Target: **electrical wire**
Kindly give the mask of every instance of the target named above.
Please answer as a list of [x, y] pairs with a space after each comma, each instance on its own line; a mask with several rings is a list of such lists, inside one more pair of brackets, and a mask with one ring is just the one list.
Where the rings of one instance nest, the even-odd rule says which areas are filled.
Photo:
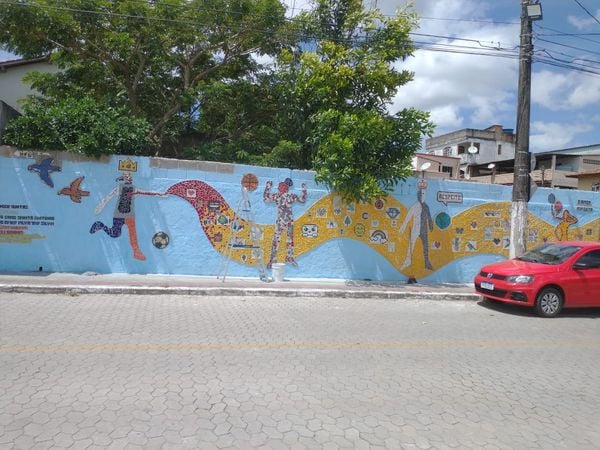
[[[412, 36], [428, 37], [453, 41], [462, 41], [475, 43], [480, 47], [472, 47], [460, 45], [436, 42], [425, 42], [417, 41], [413, 42], [415, 49], [430, 51], [508, 58], [517, 60], [519, 56], [516, 52], [518, 45], [511, 48], [505, 48], [500, 45], [485, 46], [480, 40], [462, 38], [454, 36], [445, 36], [421, 33], [408, 33]], [[0, 3], [23, 7], [57, 10], [61, 10], [86, 14], [100, 15], [134, 19], [175, 23], [194, 26], [198, 26], [197, 22], [140, 15], [118, 13], [109, 11], [98, 11], [67, 7], [18, 2], [6, 0], [0, 0]], [[552, 56], [549, 50], [540, 48], [539, 52], [546, 53], [547, 57], [536, 56], [535, 60], [541, 63], [582, 72], [600, 75], [593, 66], [573, 62], [575, 59], [596, 64], [596, 61], [573, 57], [573, 61], [566, 61]], [[287, 33], [288, 36], [308, 40], [319, 40], [323, 37], [299, 33]], [[359, 36], [352, 38], [339, 40], [350, 44], [366, 43], [368, 36]], [[563, 46], [591, 53], [600, 54], [595, 52], [542, 39], [537, 39], [540, 41]], [[173, 7], [192, 7], [192, 5], [182, 5], [164, 4]], [[498, 23], [515, 24], [510, 22], [495, 22], [490, 23]], [[239, 14], [234, 11], [226, 11], [232, 14]], [[442, 20], [462, 20], [460, 19], [438, 19]], [[193, 9], [203, 10], [199, 6]], [[432, 20], [439, 18], [426, 18]], [[472, 21], [466, 19], [463, 21]], [[570, 55], [562, 55], [570, 57]], [[558, 31], [547, 28], [553, 31]]]
[[[6, 0], [0, 0], [0, 3], [8, 4], [21, 7], [28, 7], [72, 12], [92, 15], [111, 16], [132, 19], [165, 22], [187, 25], [197, 26], [198, 22], [185, 21], [177, 19], [171, 19], [141, 15], [127, 14], [108, 11], [89, 10], [62, 6], [45, 5], [33, 3], [25, 3]], [[476, 43], [482, 47], [487, 47], [478, 40], [461, 38], [454, 36], [444, 36], [419, 33], [411, 33], [408, 35], [418, 36], [440, 38], [451, 40], [464, 41], [468, 41]], [[288, 33], [287, 36], [297, 36], [302, 38], [315, 39], [320, 39], [321, 36], [296, 33], [292, 35]], [[350, 39], [338, 38], [339, 41], [351, 43], [349, 44], [364, 42], [364, 38], [356, 38]], [[243, 14], [235, 11], [224, 11], [211, 9], [197, 8], [193, 8], [212, 12], [238, 14]], [[497, 45], [493, 45], [489, 46], [503, 51], [502, 44], [498, 41]], [[191, 8], [191, 5], [180, 5], [166, 4], [171, 7], [180, 7]], [[496, 44], [491, 41], [490, 44]]]
[[444, 18], [432, 17], [420, 16], [419, 18], [420, 20], [443, 21], [469, 22], [480, 23], [494, 24], [505, 25], [519, 25], [519, 22], [512, 22], [500, 21], [480, 19], [452, 18]]
[[[556, 29], [535, 24], [536, 29], [547, 30], [553, 31], [557, 34], [551, 36], [554, 36], [574, 38], [588, 42], [591, 42], [600, 45], [600, 41], [595, 40], [584, 37], [585, 36], [596, 35], [600, 35], [600, 33], [566, 33], [562, 31]], [[545, 33], [535, 33], [539, 36], [545, 36]]]
[[[575, 56], [559, 52], [555, 52], [547, 49], [534, 50], [536, 51], [534, 53], [538, 54], [542, 53], [553, 59], [559, 60], [563, 62], [577, 64], [582, 64], [575, 61], [581, 61], [590, 65], [590, 67], [594, 65], [600, 65], [600, 61], [596, 60], [591, 60], [584, 58], [579, 58]], [[570, 58], [570, 60], [566, 60], [554, 57], [554, 53], [565, 57]]]
[[599, 24], [600, 24], [600, 20], [593, 15], [579, 0], [574, 0], [583, 10]]
[[542, 42], [549, 43], [558, 46], [568, 48], [575, 50], [584, 51], [591, 54], [600, 55], [600, 52], [596, 52], [591, 50], [585, 50], [578, 47], [571, 46], [569, 45], [556, 42], [544, 39], [538, 38], [537, 41]]

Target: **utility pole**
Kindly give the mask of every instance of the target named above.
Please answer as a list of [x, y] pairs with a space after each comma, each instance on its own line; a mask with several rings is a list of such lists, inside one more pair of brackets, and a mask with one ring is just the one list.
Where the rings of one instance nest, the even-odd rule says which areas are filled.
[[530, 194], [530, 156], [529, 147], [530, 123], [531, 71], [533, 47], [532, 40], [532, 20], [541, 20], [541, 5], [537, 2], [533, 2], [526, 0], [521, 0], [521, 17], [519, 73], [517, 100], [516, 140], [515, 151], [514, 174], [511, 211], [511, 226], [509, 255], [511, 259], [525, 253], [527, 238], [527, 228], [528, 206]]

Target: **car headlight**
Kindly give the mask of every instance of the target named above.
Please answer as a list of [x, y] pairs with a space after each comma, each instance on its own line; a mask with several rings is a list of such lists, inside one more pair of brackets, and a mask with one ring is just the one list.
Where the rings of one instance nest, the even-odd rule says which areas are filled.
[[529, 275], [516, 275], [512, 276], [508, 276], [505, 280], [508, 282], [520, 284], [524, 284], [531, 283], [534, 279], [536, 277]]

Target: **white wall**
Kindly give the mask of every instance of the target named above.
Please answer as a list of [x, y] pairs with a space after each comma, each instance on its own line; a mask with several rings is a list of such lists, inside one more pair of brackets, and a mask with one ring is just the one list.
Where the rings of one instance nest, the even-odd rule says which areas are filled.
[[36, 63], [26, 64], [15, 66], [5, 68], [5, 71], [0, 71], [0, 99], [13, 108], [22, 113], [21, 106], [18, 101], [33, 93], [29, 85], [24, 83], [22, 80], [25, 74], [32, 71], [56, 73], [59, 69], [55, 66], [46, 62], [38, 62]]

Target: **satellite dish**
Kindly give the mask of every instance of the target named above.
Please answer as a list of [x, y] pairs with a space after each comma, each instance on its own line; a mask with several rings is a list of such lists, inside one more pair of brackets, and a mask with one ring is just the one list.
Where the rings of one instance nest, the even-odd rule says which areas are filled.
[[431, 162], [427, 162], [423, 163], [420, 167], [420, 170], [423, 171], [424, 171], [431, 167]]
[[487, 167], [488, 169], [492, 169], [495, 168], [495, 164], [494, 163], [490, 163]]
[[472, 145], [467, 149], [468, 153], [473, 154], [478, 153], [478, 148], [473, 145]]

